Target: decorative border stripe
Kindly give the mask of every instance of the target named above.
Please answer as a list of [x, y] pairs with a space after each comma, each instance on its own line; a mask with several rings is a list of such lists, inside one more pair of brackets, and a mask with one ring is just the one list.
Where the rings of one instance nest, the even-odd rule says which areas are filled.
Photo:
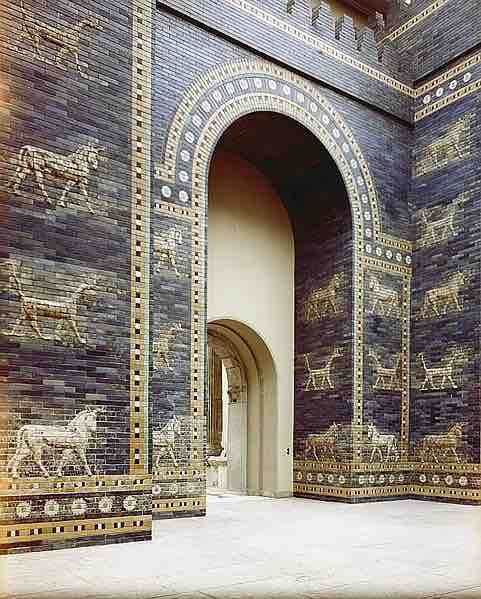
[[178, 480], [183, 479], [200, 481], [198, 480], [205, 480], [205, 470], [203, 469], [195, 468], [191, 466], [186, 467], [178, 467], [174, 468], [166, 467], [155, 468], [155, 477], [161, 481], [170, 480]]
[[417, 122], [439, 110], [454, 103], [460, 99], [480, 90], [481, 90], [481, 79], [470, 84], [464, 87], [458, 91], [422, 109], [415, 114], [414, 121]]
[[183, 512], [186, 511], [197, 511], [206, 509], [206, 497], [204, 496], [195, 497], [177, 498], [170, 500], [165, 498], [156, 500], [153, 501], [153, 513]]
[[434, 88], [444, 83], [453, 77], [458, 75], [467, 69], [475, 66], [481, 63], [481, 51], [446, 71], [441, 75], [429, 81], [416, 89], [416, 96], [419, 97]]
[[294, 469], [297, 471], [303, 471], [320, 472], [327, 471], [339, 473], [346, 473], [350, 472], [353, 474], [376, 472], [386, 473], [397, 472], [408, 472], [411, 474], [417, 474], [421, 472], [431, 473], [432, 474], [437, 472], [450, 473], [478, 474], [481, 473], [481, 465], [478, 463], [442, 463], [405, 461], [387, 462], [369, 462], [361, 464], [354, 464], [347, 462], [321, 462], [306, 460], [294, 460]]
[[[355, 69], [372, 78], [377, 80], [407, 96], [415, 98], [415, 90], [411, 87], [394, 78], [339, 50], [316, 37], [298, 28], [268, 12], [259, 8], [246, 0], [226, 0], [226, 2], [242, 10], [251, 16], [293, 37], [311, 47]], [[436, 0], [439, 2], [446, 2], [449, 0]]]
[[62, 541], [77, 538], [97, 536], [106, 536], [145, 533], [151, 533], [152, 521], [151, 515], [144, 515], [126, 516], [111, 518], [97, 518], [93, 519], [38, 522], [19, 523], [11, 525], [0, 525], [0, 545], [8, 545], [14, 543], [29, 543], [43, 541]]
[[404, 252], [411, 253], [413, 250], [414, 245], [413, 242], [403, 239], [393, 237], [383, 233], [380, 238], [380, 242], [386, 246], [390, 248], [397, 249]]
[[0, 483], [1, 496], [40, 496], [48, 494], [67, 494], [110, 493], [132, 491], [147, 491], [151, 489], [152, 475], [138, 477], [134, 475], [100, 475], [102, 476], [88, 477], [84, 476], [80, 477], [58, 478], [53, 477], [48, 479], [43, 478], [3, 479]]
[[433, 14], [438, 10], [447, 4], [451, 0], [437, 0], [422, 11], [399, 27], [391, 32], [380, 40], [382, 42], [395, 40]]
[[194, 213], [192, 209], [188, 207], [183, 207], [177, 206], [173, 204], [165, 202], [154, 202], [154, 211], [169, 217], [173, 217], [182, 218], [189, 220], [193, 219]]
[[338, 497], [349, 499], [361, 498], [365, 497], [400, 496], [410, 495], [415, 496], [432, 497], [448, 499], [476, 501], [481, 502], [481, 492], [476, 489], [464, 489], [444, 487], [436, 487], [416, 485], [397, 485], [381, 487], [347, 487], [347, 488], [309, 484], [294, 483], [294, 493], [306, 495]]

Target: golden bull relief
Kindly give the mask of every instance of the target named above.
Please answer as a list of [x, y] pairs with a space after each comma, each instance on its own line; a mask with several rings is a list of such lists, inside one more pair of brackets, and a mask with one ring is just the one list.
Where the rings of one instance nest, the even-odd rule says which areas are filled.
[[372, 298], [372, 305], [371, 312], [380, 316], [391, 317], [399, 317], [400, 309], [400, 293], [395, 289], [382, 283], [379, 277], [372, 274], [369, 279], [369, 288]]
[[417, 212], [418, 230], [419, 232], [416, 244], [418, 248], [427, 247], [439, 243], [444, 242], [458, 234], [458, 228], [456, 224], [462, 206], [468, 198], [465, 194], [462, 194], [447, 206], [439, 206], [428, 209], [423, 209]]
[[450, 164], [464, 159], [469, 157], [471, 152], [470, 141], [470, 132], [472, 115], [467, 115], [452, 124], [445, 134], [421, 150], [416, 158], [414, 170], [414, 176], [417, 177], [423, 176], [437, 170], [444, 168]]
[[464, 273], [460, 272], [455, 272], [444, 285], [427, 290], [424, 295], [424, 300], [421, 312], [421, 318], [428, 318], [434, 316], [441, 316], [449, 311], [462, 312], [462, 305], [460, 299], [460, 293], [462, 288], [466, 282], [466, 277]]
[[430, 434], [423, 437], [418, 444], [418, 449], [421, 455], [421, 461], [425, 462], [428, 458], [432, 458], [437, 463], [439, 463], [439, 458], [446, 460], [448, 456], [453, 457], [458, 464], [461, 460], [458, 453], [459, 446], [461, 445], [463, 433], [464, 424], [460, 423], [456, 423], [450, 427], [446, 433], [442, 434]]
[[311, 434], [306, 437], [304, 444], [305, 444], [304, 457], [306, 459], [312, 454], [315, 460], [319, 462], [319, 455], [325, 455], [328, 459], [329, 457], [334, 461], [336, 461], [336, 456], [335, 452], [338, 438], [338, 425], [334, 422], [328, 429], [327, 431], [316, 434]]
[[339, 295], [339, 291], [344, 279], [344, 274], [338, 273], [331, 277], [329, 281], [326, 285], [313, 290], [309, 294], [304, 304], [304, 320], [309, 321], [322, 318], [330, 313], [336, 315], [342, 312]]

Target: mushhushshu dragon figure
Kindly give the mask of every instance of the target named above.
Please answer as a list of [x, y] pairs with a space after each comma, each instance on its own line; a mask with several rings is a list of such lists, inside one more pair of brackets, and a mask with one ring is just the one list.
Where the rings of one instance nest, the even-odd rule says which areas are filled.
[[51, 340], [40, 330], [39, 317], [49, 318], [58, 321], [55, 331], [55, 337], [60, 340], [60, 333], [64, 331], [64, 326], [68, 326], [76, 339], [82, 345], [86, 344], [86, 340], [80, 334], [77, 323], [79, 314], [78, 310], [80, 303], [92, 304], [96, 297], [96, 279], [92, 278], [80, 284], [70, 299], [62, 301], [53, 301], [27, 296], [24, 291], [20, 277], [15, 263], [10, 263], [11, 275], [16, 287], [16, 292], [19, 297], [21, 306], [21, 313], [11, 331], [6, 333], [9, 336], [26, 336], [18, 331], [22, 324], [26, 324], [31, 328], [35, 337], [46, 340]]
[[79, 20], [75, 26], [68, 28], [62, 28], [43, 23], [28, 14], [24, 4], [24, 0], [20, 0], [20, 8], [22, 15], [22, 38], [29, 40], [36, 56], [40, 61], [47, 62], [47, 58], [42, 50], [42, 45], [50, 44], [56, 48], [55, 59], [55, 65], [62, 68], [66, 66], [65, 61], [68, 56], [73, 55], [78, 73], [84, 78], [88, 78], [88, 75], [83, 71], [80, 59], [80, 35], [83, 30], [103, 31], [103, 27], [99, 19], [91, 16], [85, 17]]

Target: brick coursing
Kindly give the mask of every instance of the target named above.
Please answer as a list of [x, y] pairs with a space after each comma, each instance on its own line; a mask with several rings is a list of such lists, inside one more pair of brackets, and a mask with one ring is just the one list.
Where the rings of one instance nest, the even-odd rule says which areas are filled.
[[[196, 139], [168, 146], [178, 106], [192, 98], [191, 112], [180, 114], [185, 133], [200, 131], [212, 106], [219, 106], [231, 92], [244, 103], [241, 76], [252, 93], [263, 67], [262, 91], [279, 99], [283, 81], [293, 95], [311, 88], [325, 99], [349, 129], [373, 181], [379, 216], [380, 238], [372, 221], [372, 204], [352, 204], [359, 181], [350, 182], [351, 205], [365, 238], [351, 234], [348, 198], [339, 192], [337, 209], [321, 227], [322, 214], [296, 214], [296, 375], [294, 487], [296, 494], [354, 501], [364, 501], [411, 496], [477, 503], [480, 495], [479, 328], [480, 63], [477, 56], [479, 3], [449, 1], [403, 32], [394, 33], [432, 4], [421, 0], [389, 17], [385, 31], [356, 33], [351, 19], [336, 24], [323, 3], [314, 24], [306, 3], [299, 0], [288, 14], [285, 1], [161, 2], [157, 7], [146, 0], [110, 2], [59, 0], [42, 5], [8, 0], [2, 13], [0, 156], [1, 203], [0, 322], [2, 353], [0, 520], [2, 553], [149, 539], [151, 518], [205, 514], [204, 418], [205, 266], [205, 207], [200, 202], [203, 172], [192, 163]], [[324, 315], [305, 314], [311, 291], [327, 287], [336, 273], [344, 275], [337, 290], [342, 318], [323, 306]], [[338, 425], [335, 461], [324, 455], [320, 461], [304, 455], [306, 436], [327, 431], [334, 422]], [[303, 356], [309, 353], [313, 368], [322, 369], [337, 346], [343, 349], [332, 363], [332, 389], [326, 381], [306, 391], [308, 376]], [[41, 464], [52, 475], [46, 479], [31, 454], [20, 455], [25, 434], [33, 448], [38, 430], [43, 436]], [[386, 461], [386, 438], [376, 447], [368, 433], [371, 423], [381, 435], [393, 436], [401, 460]], [[258, 71], [239, 75], [238, 61], [250, 61]], [[209, 72], [212, 85], [195, 98]], [[215, 67], [230, 69], [230, 77], [214, 73]], [[207, 172], [209, 156], [197, 156]], [[275, 90], [268, 87], [269, 78], [279, 82]], [[429, 76], [416, 91], [415, 80]], [[205, 138], [211, 153], [216, 141]], [[291, 197], [305, 193], [295, 186]]]

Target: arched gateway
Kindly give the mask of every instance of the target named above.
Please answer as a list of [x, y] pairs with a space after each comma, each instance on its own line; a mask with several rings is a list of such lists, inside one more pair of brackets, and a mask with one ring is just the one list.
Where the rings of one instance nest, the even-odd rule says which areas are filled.
[[[161, 193], [170, 202], [156, 204], [162, 213], [173, 215], [188, 214], [193, 220], [191, 344], [192, 380], [191, 393], [192, 439], [192, 459], [199, 459], [199, 432], [205, 376], [204, 369], [206, 339], [205, 318], [205, 278], [206, 227], [209, 167], [218, 142], [231, 125], [243, 117], [257, 113], [277, 114], [294, 121], [319, 141], [340, 173], [351, 213], [351, 267], [348, 286], [344, 280], [344, 293], [349, 294], [349, 314], [344, 315], [352, 325], [349, 351], [344, 351], [334, 345], [322, 348], [317, 356], [308, 349], [296, 348], [296, 389], [315, 395], [314, 403], [322, 402], [322, 392], [330, 393], [334, 387], [332, 369], [341, 356], [350, 363], [349, 391], [342, 400], [351, 406], [342, 413], [350, 415], [340, 425], [338, 442], [341, 449], [337, 456], [326, 453], [320, 463], [336, 470], [338, 487], [334, 488], [332, 475], [326, 475], [326, 484], [322, 484], [323, 478], [306, 472], [313, 467], [319, 471], [314, 454], [306, 450], [307, 436], [327, 434], [334, 422], [322, 430], [303, 429], [302, 438], [294, 438], [295, 463], [294, 492], [307, 495], [351, 497], [351, 491], [345, 484], [346, 476], [338, 473], [343, 469], [333, 461], [343, 461], [347, 472], [351, 464], [365, 461], [365, 423], [363, 419], [364, 373], [366, 358], [364, 344], [365, 297], [368, 283], [367, 268], [378, 268], [382, 258], [381, 270], [400, 276], [404, 292], [409, 284], [410, 249], [382, 234], [376, 191], [368, 166], [351, 132], [341, 116], [310, 83], [282, 69], [266, 63], [241, 61], [220, 67], [200, 77], [186, 94], [172, 121], [165, 144], [165, 161], [156, 167], [156, 178], [161, 182]], [[307, 283], [303, 307], [297, 306], [297, 317], [302, 310], [304, 323], [311, 321], [314, 327], [323, 326], [321, 312], [337, 312], [337, 307], [331, 303], [342, 280], [335, 271], [321, 281]], [[400, 413], [397, 433], [402, 454], [406, 452], [408, 433], [407, 411], [403, 409]], [[400, 356], [404, 372], [408, 373], [408, 347]], [[406, 383], [402, 390], [402, 401], [407, 405], [408, 391]], [[408, 337], [407, 320], [402, 334], [404, 342]]]

